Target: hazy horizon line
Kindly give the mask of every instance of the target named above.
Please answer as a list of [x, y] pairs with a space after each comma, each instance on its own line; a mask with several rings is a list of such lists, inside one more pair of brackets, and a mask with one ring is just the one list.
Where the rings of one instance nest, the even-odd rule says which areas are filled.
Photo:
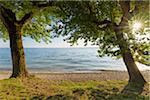
[[[69, 48], [67, 49], [72, 48], [99, 48], [97, 47], [23, 47], [26, 48]], [[6, 48], [10, 49], [10, 47], [0, 47], [0, 49]]]

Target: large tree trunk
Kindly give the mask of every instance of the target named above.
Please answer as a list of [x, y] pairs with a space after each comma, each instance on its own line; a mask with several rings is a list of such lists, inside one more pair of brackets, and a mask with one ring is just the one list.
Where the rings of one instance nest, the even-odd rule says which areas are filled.
[[21, 29], [25, 22], [30, 18], [31, 18], [32, 12], [28, 13], [23, 16], [21, 20], [18, 21], [16, 17], [16, 14], [10, 9], [5, 8], [4, 6], [0, 4], [0, 18], [3, 23], [5, 26], [9, 34], [10, 44], [12, 60], [13, 68], [11, 77], [27, 77], [28, 75], [28, 73], [26, 67], [26, 63], [25, 59], [24, 50], [22, 42], [22, 38]]
[[143, 90], [143, 88], [146, 82], [144, 78], [140, 72], [136, 64], [135, 63], [130, 50], [129, 49], [124, 52], [122, 54], [123, 59], [128, 71], [129, 77], [129, 82], [124, 88], [121, 92], [121, 93], [125, 94], [129, 94], [134, 93], [141, 94]]
[[121, 8], [123, 12], [123, 15], [119, 24], [120, 25], [115, 25], [114, 30], [115, 28], [116, 35], [118, 42], [118, 44], [120, 48], [124, 62], [127, 68], [127, 70], [129, 74], [129, 82], [138, 83], [142, 84], [146, 83], [145, 79], [143, 77], [134, 61], [133, 56], [131, 53], [130, 47], [128, 46], [130, 46], [126, 40], [124, 36], [124, 30], [129, 30], [129, 27], [128, 20], [130, 20], [130, 1], [121, 1], [119, 2], [121, 7]]
[[26, 67], [26, 63], [25, 58], [23, 45], [22, 41], [21, 28], [21, 27], [16, 26], [12, 29], [9, 29], [10, 46], [11, 50], [12, 62], [13, 66], [12, 73], [11, 77], [27, 77], [28, 75], [28, 73]]
[[117, 27], [115, 31], [116, 31], [116, 35], [118, 42], [118, 44], [120, 48], [124, 63], [125, 63], [129, 76], [129, 82], [138, 83], [142, 84], [146, 83], [146, 82], [144, 78], [140, 72], [136, 64], [135, 63], [133, 56], [131, 53], [131, 51], [129, 47], [129, 45], [125, 39], [123, 35], [122, 30], [120, 30], [120, 27]]
[[130, 51], [127, 51], [122, 54], [123, 58], [123, 60], [127, 68], [129, 75], [129, 82], [133, 82], [136, 83], [134, 82], [139, 83], [141, 84], [146, 83], [145, 79], [144, 78], [140, 72], [136, 64], [135, 63], [135, 62]]

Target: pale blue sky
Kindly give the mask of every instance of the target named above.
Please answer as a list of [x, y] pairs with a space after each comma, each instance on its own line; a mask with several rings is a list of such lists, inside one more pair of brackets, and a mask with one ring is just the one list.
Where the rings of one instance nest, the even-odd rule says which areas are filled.
[[[47, 44], [43, 42], [38, 43], [34, 40], [30, 38], [23, 38], [23, 44], [25, 48], [61, 48], [76, 47], [84, 47], [86, 46], [84, 46], [83, 41], [81, 41], [80, 39], [79, 44], [80, 45], [70, 46], [70, 44], [62, 40], [64, 39], [61, 37], [58, 38], [52, 39], [52, 43]], [[2, 39], [0, 39], [0, 48], [9, 48], [9, 41], [5, 42], [4, 43]], [[91, 46], [93, 45], [88, 44], [86, 47], [97, 47], [95, 46]]]

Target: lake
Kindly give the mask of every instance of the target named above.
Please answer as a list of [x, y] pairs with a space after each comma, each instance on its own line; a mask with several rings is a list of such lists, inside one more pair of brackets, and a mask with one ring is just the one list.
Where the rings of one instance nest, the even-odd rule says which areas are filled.
[[[61, 72], [71, 72], [84, 71], [88, 71], [105, 70], [126, 70], [126, 68], [122, 60], [122, 59], [117, 60], [109, 57], [104, 57], [102, 58], [98, 57], [97, 48], [26, 48], [25, 50], [27, 67], [30, 69], [34, 69], [50, 71]], [[11, 60], [10, 49], [8, 48], [1, 48], [0, 51], [0, 70], [10, 70], [11, 68]], [[149, 67], [145, 67], [146, 69]]]

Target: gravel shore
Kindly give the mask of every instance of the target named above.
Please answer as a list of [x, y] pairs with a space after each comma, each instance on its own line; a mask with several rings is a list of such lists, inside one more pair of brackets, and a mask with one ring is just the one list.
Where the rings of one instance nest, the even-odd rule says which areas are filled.
[[[67, 72], [69, 73], [63, 72], [46, 72], [38, 71], [40, 72], [36, 71], [30, 71], [30, 74], [35, 75], [35, 76], [43, 79], [54, 80], [58, 81], [61, 80], [79, 81], [87, 81], [91, 80], [96, 81], [100, 81], [115, 80], [128, 80], [129, 76], [128, 78], [128, 73], [125, 71], [117, 71], [105, 70], [101, 70], [103, 71], [99, 71], [83, 72]], [[9, 77], [11, 73], [10, 71], [0, 71], [0, 79], [4, 79], [9, 78]], [[142, 75], [143, 74], [145, 79], [148, 81], [150, 81], [150, 71], [142, 71]]]

